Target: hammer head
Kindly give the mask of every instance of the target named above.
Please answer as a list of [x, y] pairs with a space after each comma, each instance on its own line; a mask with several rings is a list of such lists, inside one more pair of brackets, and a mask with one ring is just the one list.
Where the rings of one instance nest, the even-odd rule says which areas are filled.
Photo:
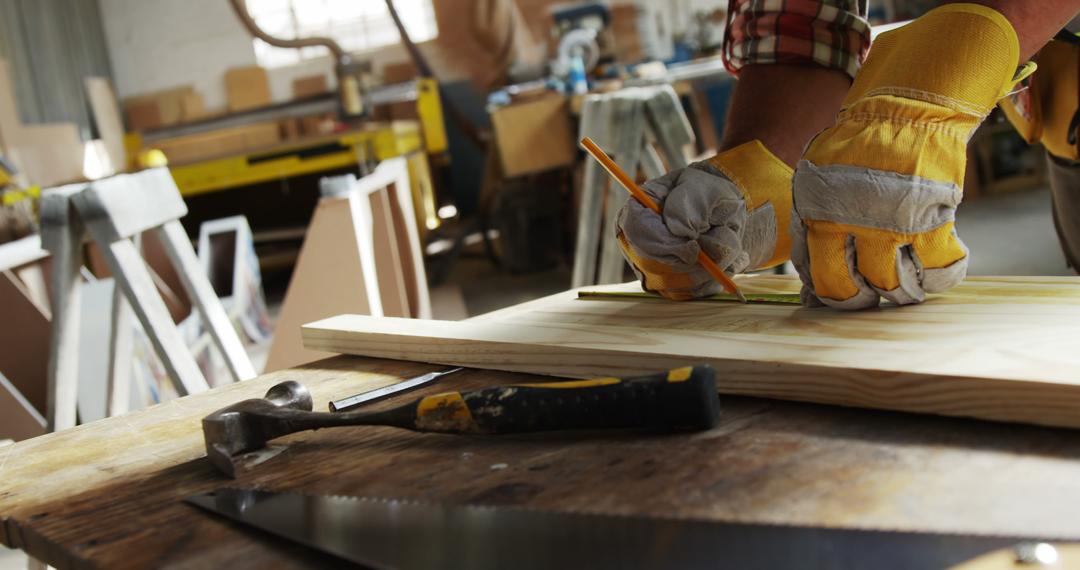
[[264, 398], [246, 400], [226, 407], [207, 416], [202, 420], [207, 456], [213, 465], [230, 477], [236, 477], [235, 456], [262, 448], [267, 441], [288, 432], [282, 430], [282, 418], [297, 412], [310, 412], [313, 407], [312, 397], [306, 387], [296, 381], [286, 381], [272, 387]]

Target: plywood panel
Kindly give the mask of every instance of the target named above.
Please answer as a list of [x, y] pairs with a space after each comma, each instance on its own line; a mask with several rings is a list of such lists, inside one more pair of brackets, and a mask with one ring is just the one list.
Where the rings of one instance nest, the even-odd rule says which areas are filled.
[[46, 433], [44, 418], [0, 372], [0, 439], [9, 439], [17, 441], [33, 438]]
[[413, 316], [410, 308], [406, 278], [404, 272], [405, 264], [410, 259], [403, 259], [403, 248], [399, 246], [407, 243], [399, 243], [391, 201], [390, 187], [372, 192], [369, 196], [372, 214], [372, 223], [371, 232], [379, 289], [384, 315], [388, 316], [405, 317]]
[[371, 309], [365, 286], [365, 277], [359, 261], [361, 255], [359, 237], [349, 198], [333, 198], [320, 201], [313, 216], [284, 299], [266, 364], [266, 371], [273, 371], [310, 362], [326, 357], [329, 353], [305, 349], [302, 344], [299, 327], [305, 322], [320, 315], [329, 315], [344, 311], [368, 313]]
[[[933, 296], [923, 305], [850, 312], [800, 306], [704, 302], [676, 303], [650, 299], [580, 300], [570, 291], [476, 320], [457, 323], [353, 316], [341, 316], [304, 326], [305, 345], [319, 350], [455, 365], [566, 376], [639, 373], [697, 362], [710, 362], [718, 369], [720, 390], [725, 393], [1072, 427], [1080, 426], [1080, 278], [973, 278], [946, 294]], [[740, 281], [746, 292], [794, 292], [799, 286], [795, 276], [745, 278]], [[610, 289], [635, 290], [637, 284], [624, 284]]]
[[45, 311], [33, 302], [30, 294], [11, 271], [0, 272], [0, 371], [29, 404], [43, 415], [47, 402], [47, 370], [50, 345], [50, 323]]

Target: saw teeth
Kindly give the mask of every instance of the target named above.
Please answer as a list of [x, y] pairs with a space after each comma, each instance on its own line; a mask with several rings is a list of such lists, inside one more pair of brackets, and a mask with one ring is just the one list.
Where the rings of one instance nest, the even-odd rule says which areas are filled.
[[249, 487], [232, 486], [220, 487], [206, 493], [210, 494], [225, 490], [240, 491], [260, 491], [283, 495], [324, 498], [333, 500], [380, 504], [401, 504], [421, 506], [464, 508], [472, 510], [510, 510], [542, 515], [571, 515], [579, 517], [599, 517], [624, 519], [641, 518], [663, 521], [689, 521], [709, 523], [751, 525], [778, 528], [805, 528], [882, 533], [899, 533], [928, 536], [963, 537], [968, 536], [1022, 540], [1026, 538], [1043, 541], [1075, 542], [1077, 537], [1068, 535], [1054, 536], [1026, 536], [1021, 533], [987, 533], [974, 530], [940, 529], [913, 529], [908, 527], [879, 525], [869, 526], [845, 526], [795, 521], [786, 522], [754, 520], [738, 518], [707, 518], [696, 516], [655, 515], [643, 513], [613, 513], [582, 509], [570, 509], [542, 508], [524, 505], [479, 504], [446, 502], [415, 498], [378, 497], [337, 494], [327, 494], [297, 490], [279, 490], [256, 485]]

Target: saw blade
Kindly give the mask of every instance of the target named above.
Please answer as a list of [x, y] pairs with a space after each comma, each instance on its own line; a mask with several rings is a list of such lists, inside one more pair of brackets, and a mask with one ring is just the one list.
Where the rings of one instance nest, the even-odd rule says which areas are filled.
[[647, 568], [902, 569], [946, 568], [1032, 538], [977, 536], [765, 525], [693, 520], [552, 512], [519, 508], [440, 504], [382, 499], [310, 495], [243, 489], [225, 488], [185, 499], [196, 506], [354, 563], [375, 568], [420, 568], [525, 569], [538, 568], [642, 569]]

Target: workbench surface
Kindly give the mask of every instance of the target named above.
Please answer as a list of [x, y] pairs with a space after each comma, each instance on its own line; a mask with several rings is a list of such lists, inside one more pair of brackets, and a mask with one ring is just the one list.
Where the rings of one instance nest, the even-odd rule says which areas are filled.
[[[440, 368], [428, 365], [353, 357], [336, 357], [300, 369], [286, 370], [136, 412], [0, 448], [0, 540], [56, 567], [326, 567], [333, 559], [225, 521], [181, 502], [185, 496], [232, 484], [269, 489], [499, 505], [525, 505], [544, 509], [846, 527], [1080, 537], [1080, 522], [1075, 506], [1080, 498], [1080, 432], [1056, 429], [724, 396], [721, 425], [709, 432], [675, 435], [645, 434], [533, 435], [496, 438], [424, 435], [385, 428], [345, 428], [302, 433], [275, 441], [288, 444], [286, 450], [231, 482], [205, 462], [200, 418], [244, 398], [261, 397], [270, 385], [291, 378], [310, 387], [318, 410], [329, 400]], [[535, 376], [468, 369], [419, 393], [532, 380]]]

